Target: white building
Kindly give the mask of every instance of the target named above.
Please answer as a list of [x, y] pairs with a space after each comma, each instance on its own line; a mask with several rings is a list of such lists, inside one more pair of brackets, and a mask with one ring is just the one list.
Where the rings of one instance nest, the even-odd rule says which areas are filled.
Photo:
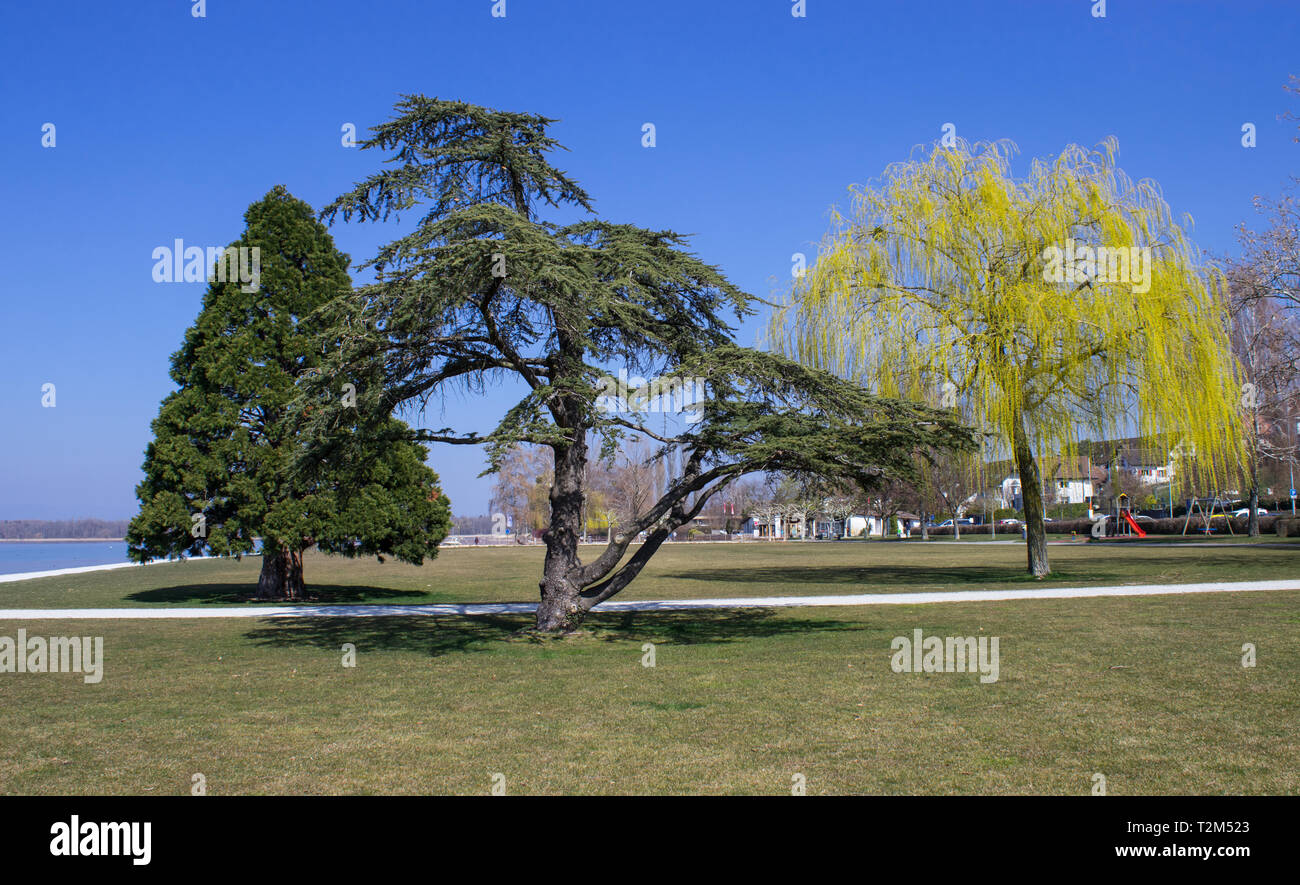
[[[815, 518], [810, 518], [807, 525], [810, 538], [863, 537], [886, 537], [887, 520], [877, 516], [856, 514], [843, 519], [835, 519], [819, 513]], [[785, 519], [778, 515], [765, 518], [754, 517], [747, 521], [742, 531], [751, 534], [753, 538], [767, 540], [803, 540], [804, 525], [802, 521]], [[907, 537], [920, 530], [921, 524], [920, 516], [907, 512], [900, 512], [894, 515], [896, 537]]]
[[[1047, 504], [1081, 504], [1097, 495], [1100, 484], [1104, 482], [1107, 474], [1105, 469], [1093, 464], [1087, 455], [1068, 460], [1049, 460], [1041, 466], [1043, 500]], [[1003, 506], [1009, 509], [1020, 510], [1024, 507], [1021, 482], [1018, 473], [1013, 473], [1003, 479], [996, 494]]]
[[1021, 484], [1018, 474], [1012, 474], [1003, 479], [997, 494], [1000, 504], [1004, 508], [1018, 510], [1023, 509], [1023, 502], [1021, 494]]
[[1091, 479], [1084, 477], [1071, 477], [1053, 480], [1050, 487], [1053, 491], [1054, 497], [1047, 498], [1051, 503], [1064, 504], [1080, 504], [1095, 496], [1096, 490], [1094, 483]]
[[[886, 537], [887, 520], [879, 516], [853, 515], [847, 521], [848, 526], [847, 537]], [[906, 537], [915, 531], [920, 531], [921, 521], [917, 515], [905, 512], [900, 512], [894, 516], [895, 524], [895, 537]]]
[[1174, 471], [1174, 462], [1170, 460], [1159, 464], [1160, 459], [1154, 452], [1131, 449], [1124, 449], [1118, 453], [1115, 463], [1116, 467], [1127, 471], [1144, 485], [1165, 484], [1172, 479]]

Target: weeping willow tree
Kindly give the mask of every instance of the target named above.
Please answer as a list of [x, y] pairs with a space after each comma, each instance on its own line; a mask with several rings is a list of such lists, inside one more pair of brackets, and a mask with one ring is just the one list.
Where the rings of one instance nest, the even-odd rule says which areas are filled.
[[1194, 451], [1199, 488], [1207, 490], [1231, 474], [1241, 459], [1240, 387], [1229, 344], [1224, 288], [1217, 272], [1200, 264], [1195, 250], [1153, 181], [1131, 181], [1115, 164], [1117, 144], [1111, 139], [1092, 151], [1073, 145], [1052, 161], [1034, 161], [1023, 180], [1011, 175], [1014, 145], [1005, 142], [941, 146], [888, 168], [878, 182], [853, 188], [850, 213], [835, 212], [815, 263], [792, 287], [790, 298], [774, 313], [770, 333], [774, 346], [808, 364], [854, 378], [881, 394], [946, 405], [986, 435], [989, 455], [1010, 454], [1019, 470], [1027, 525], [1029, 571], [1038, 578], [1049, 574], [1039, 461], [1045, 456], [1072, 457], [1085, 433], [1106, 436], [1136, 433], [1161, 450]]

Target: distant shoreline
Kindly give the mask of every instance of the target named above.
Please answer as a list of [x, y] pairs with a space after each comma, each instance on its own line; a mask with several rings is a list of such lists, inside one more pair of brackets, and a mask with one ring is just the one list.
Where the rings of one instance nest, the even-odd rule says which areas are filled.
[[72, 543], [95, 542], [124, 542], [125, 538], [7, 538], [0, 539], [0, 543]]

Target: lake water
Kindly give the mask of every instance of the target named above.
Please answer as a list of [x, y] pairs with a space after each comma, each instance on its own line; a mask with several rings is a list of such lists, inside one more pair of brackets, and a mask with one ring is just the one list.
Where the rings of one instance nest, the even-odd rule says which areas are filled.
[[0, 543], [0, 574], [10, 574], [86, 566], [122, 563], [127, 561], [125, 541], [20, 542], [6, 541]]

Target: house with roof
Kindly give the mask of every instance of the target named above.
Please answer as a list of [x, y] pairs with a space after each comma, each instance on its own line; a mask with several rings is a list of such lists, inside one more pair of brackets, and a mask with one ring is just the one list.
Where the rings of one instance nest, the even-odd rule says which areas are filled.
[[1176, 462], [1168, 451], [1156, 446], [1153, 440], [1139, 437], [1124, 438], [1086, 443], [1080, 446], [1081, 453], [1090, 455], [1093, 463], [1126, 473], [1144, 485], [1160, 485], [1170, 482], [1174, 477]]
[[1060, 504], [1081, 504], [1096, 497], [1099, 487], [1109, 478], [1106, 468], [1094, 464], [1089, 455], [1079, 455], [1068, 459], [1052, 459], [1042, 465], [1045, 497], [1046, 502]]
[[[1047, 458], [1040, 465], [1043, 501], [1048, 504], [1081, 504], [1094, 497], [1107, 477], [1106, 468], [1093, 464], [1088, 456], [1080, 455], [1072, 458]], [[1001, 462], [1013, 468], [1002, 480], [994, 492], [994, 496], [1002, 507], [1017, 510], [1024, 510], [1023, 491], [1019, 474], [1009, 462]]]
[[[856, 514], [839, 523], [845, 527], [844, 535], [848, 537], [885, 537], [890, 535], [888, 519], [878, 515]], [[900, 537], [905, 537], [921, 529], [921, 518], [916, 514], [905, 511], [899, 511], [893, 515], [894, 534]]]
[[1174, 461], [1166, 457], [1163, 458], [1155, 454], [1153, 450], [1135, 447], [1118, 450], [1114, 463], [1115, 467], [1126, 471], [1144, 485], [1165, 484], [1172, 479], [1174, 468]]
[[[1112, 471], [1126, 473], [1145, 486], [1164, 485], [1174, 479], [1175, 463], [1148, 440], [1134, 437], [1114, 440], [1086, 441], [1079, 445], [1079, 455], [1069, 458], [1049, 457], [1040, 461], [1044, 501], [1048, 504], [1081, 504], [1097, 498], [1108, 486]], [[1023, 497], [1020, 477], [1013, 461], [1002, 460], [988, 463], [985, 468], [987, 475], [1005, 477], [990, 492], [1003, 508], [1023, 510]]]

